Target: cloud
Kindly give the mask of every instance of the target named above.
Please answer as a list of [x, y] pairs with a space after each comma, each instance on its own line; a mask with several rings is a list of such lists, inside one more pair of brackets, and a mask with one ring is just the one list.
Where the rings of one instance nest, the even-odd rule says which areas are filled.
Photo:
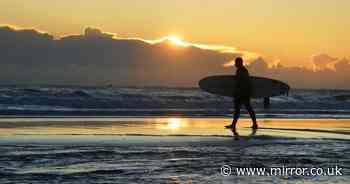
[[321, 69], [327, 67], [332, 68], [331, 64], [335, 62], [336, 60], [337, 62], [337, 58], [329, 56], [329, 55], [322, 53], [324, 54], [320, 54], [312, 56], [312, 61], [314, 65], [314, 68], [317, 69]]
[[261, 57], [257, 58], [258, 59], [252, 61], [248, 66], [251, 70], [252, 73], [264, 73], [268, 70], [268, 66], [267, 61], [266, 63], [262, 57]]
[[[341, 89], [350, 89], [350, 75], [349, 77], [350, 69], [350, 64], [349, 60], [345, 58], [329, 62], [324, 62], [321, 68], [321, 64], [317, 70], [313, 70], [305, 67], [291, 67], [285, 66], [280, 63], [276, 64], [277, 65], [268, 66], [268, 62], [261, 58], [259, 58], [247, 66], [251, 74], [252, 75], [261, 76], [278, 79], [286, 82], [294, 88], [318, 88]], [[333, 69], [326, 66], [331, 63], [335, 64]], [[327, 58], [327, 56], [325, 55], [321, 57]], [[315, 60], [311, 61], [314, 62]]]
[[[232, 48], [232, 52], [224, 52], [221, 47], [200, 45], [186, 42], [186, 46], [177, 45], [169, 39], [154, 41], [148, 41], [136, 38], [120, 38], [113, 34], [103, 32], [95, 28], [86, 28], [83, 35], [70, 35], [56, 39], [52, 36], [46, 33], [42, 33], [35, 30], [19, 30], [8, 27], [0, 27], [0, 82], [4, 84], [56, 84], [79, 85], [106, 85], [110, 84], [122, 86], [134, 86], [138, 85], [147, 86], [195, 86], [200, 78], [208, 75], [232, 72], [232, 68], [223, 68], [222, 65], [235, 57], [244, 55], [249, 52], [242, 53]], [[230, 47], [225, 47], [226, 51]]]
[[116, 36], [115, 34], [105, 33], [101, 32], [101, 30], [94, 28], [89, 27], [87, 28], [86, 28], [84, 33], [85, 37], [90, 38], [107, 38], [107, 39], [109, 38], [110, 39]]
[[[242, 56], [247, 60], [249, 71], [254, 75], [269, 77], [285, 81], [293, 87], [300, 88], [345, 88], [350, 89], [350, 62], [345, 58], [339, 60], [326, 54], [313, 55], [311, 62], [318, 68], [314, 70], [303, 67], [287, 67], [280, 63], [271, 65], [256, 53], [247, 51], [241, 51], [233, 47], [220, 46], [191, 43], [180, 40], [171, 40], [166, 37], [156, 40], [146, 40], [139, 38], [121, 38], [112, 33], [107, 33], [95, 28], [86, 28], [83, 34], [77, 35], [70, 35], [55, 39], [52, 35], [32, 29], [15, 29], [9, 26], [0, 28], [0, 84], [46, 84], [69, 85], [95, 85], [102, 86], [111, 84], [117, 86], [196, 86], [199, 80], [207, 75], [231, 74], [235, 72], [231, 62], [236, 56]], [[333, 68], [326, 67], [331, 64]]]

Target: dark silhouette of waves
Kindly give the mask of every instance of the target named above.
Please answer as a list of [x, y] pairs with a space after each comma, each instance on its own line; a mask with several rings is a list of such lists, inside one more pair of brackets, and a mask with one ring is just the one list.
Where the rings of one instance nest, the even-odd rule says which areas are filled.
[[[210, 116], [224, 116], [232, 113], [232, 98], [218, 96], [204, 92], [197, 88], [164, 88], [160, 87], [146, 88], [127, 87], [122, 88], [102, 87], [68, 87], [46, 86], [29, 86], [24, 87], [14, 86], [2, 86], [0, 89], [0, 115], [28, 116], [41, 115], [53, 116], [57, 115], [84, 116], [150, 116], [154, 115], [158, 116], [167, 115]], [[350, 91], [346, 90], [320, 90], [292, 89], [289, 96], [280, 96], [271, 98], [271, 109], [263, 109], [263, 104], [261, 100], [253, 100], [253, 104], [258, 114], [269, 117], [289, 117], [294, 115], [294, 117], [336, 117], [341, 118], [350, 116]]]

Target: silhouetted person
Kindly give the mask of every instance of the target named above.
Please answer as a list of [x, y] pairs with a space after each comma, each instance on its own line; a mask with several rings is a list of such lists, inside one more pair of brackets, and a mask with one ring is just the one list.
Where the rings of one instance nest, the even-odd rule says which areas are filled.
[[235, 110], [233, 118], [232, 124], [224, 127], [234, 129], [236, 128], [236, 124], [238, 120], [240, 115], [240, 111], [242, 104], [245, 106], [252, 120], [253, 124], [252, 128], [257, 130], [258, 126], [258, 125], [256, 121], [255, 113], [251, 105], [250, 100], [252, 93], [252, 86], [248, 70], [244, 67], [243, 63], [243, 59], [241, 57], [237, 57], [235, 60], [235, 67], [237, 68], [236, 73], [236, 79], [234, 97], [234, 108]]
[[264, 104], [263, 102], [264, 106], [264, 109], [266, 109], [270, 108], [270, 101], [269, 97], [264, 97], [264, 102], [263, 100]]

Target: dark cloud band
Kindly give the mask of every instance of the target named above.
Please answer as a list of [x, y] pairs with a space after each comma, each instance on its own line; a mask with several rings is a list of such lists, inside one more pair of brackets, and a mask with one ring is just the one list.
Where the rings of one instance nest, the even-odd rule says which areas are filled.
[[[197, 86], [198, 80], [208, 75], [223, 74], [233, 74], [235, 70], [231, 67], [224, 67], [227, 62], [240, 55], [245, 55], [245, 52], [222, 52], [218, 50], [194, 45], [189, 45], [185, 47], [175, 46], [165, 40], [160, 42], [151, 43], [140, 39], [117, 39], [114, 34], [104, 33], [97, 29], [87, 28], [83, 35], [70, 35], [57, 39], [46, 33], [41, 33], [35, 30], [16, 30], [9, 27], [0, 27], [0, 83], [5, 84], [47, 84], [70, 85], [95, 85], [138, 86]], [[313, 57], [317, 70], [313, 70], [303, 67], [287, 67], [280, 64], [270, 67], [261, 57], [255, 60], [248, 65], [252, 74], [279, 79], [290, 83], [292, 87], [303, 88], [350, 88], [350, 65], [347, 59], [338, 60], [325, 54], [321, 54]], [[335, 66], [331, 69], [326, 66], [331, 63]]]

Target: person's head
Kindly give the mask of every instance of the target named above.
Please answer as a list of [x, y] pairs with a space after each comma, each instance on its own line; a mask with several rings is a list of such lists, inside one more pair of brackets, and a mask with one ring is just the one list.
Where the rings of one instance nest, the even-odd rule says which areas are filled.
[[243, 67], [243, 59], [241, 57], [237, 57], [235, 60], [235, 65], [237, 68], [242, 67]]

